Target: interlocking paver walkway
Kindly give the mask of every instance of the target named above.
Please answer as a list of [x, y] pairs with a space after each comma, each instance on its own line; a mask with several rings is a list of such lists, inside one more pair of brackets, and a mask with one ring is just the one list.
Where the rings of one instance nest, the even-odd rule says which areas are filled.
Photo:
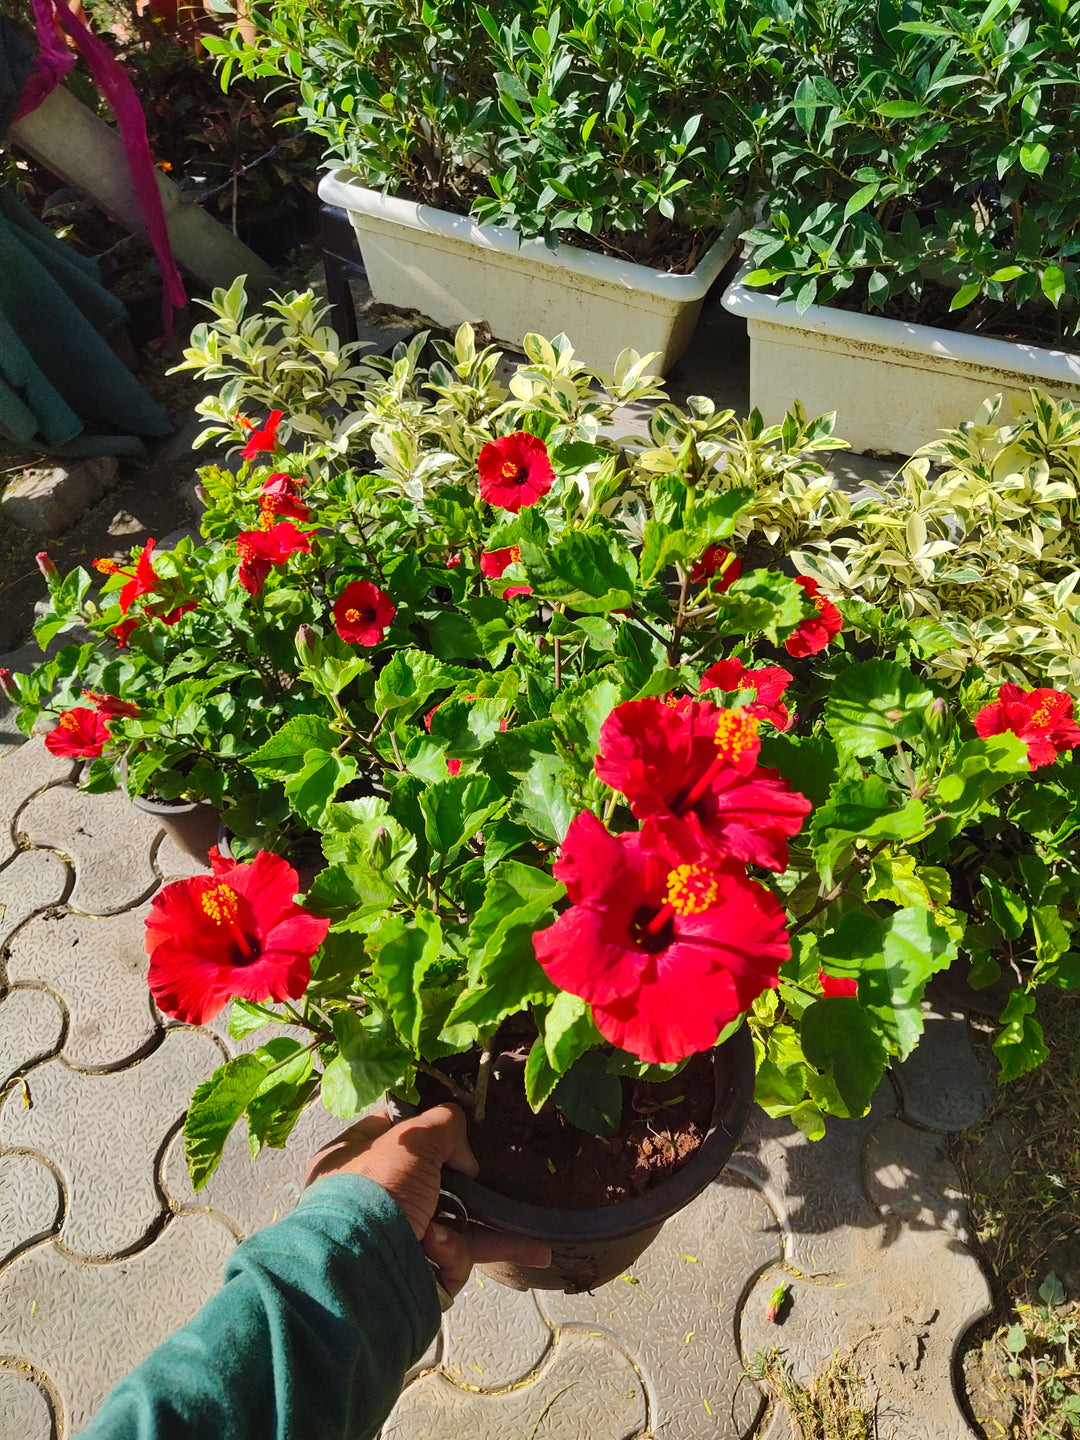
[[[930, 1020], [926, 1050], [880, 1089], [868, 1117], [830, 1125], [826, 1140], [812, 1145], [785, 1123], [757, 1114], [728, 1171], [667, 1227], [630, 1273], [589, 1296], [512, 1292], [478, 1272], [445, 1318], [442, 1336], [413, 1375], [384, 1433], [391, 1440], [732, 1440], [789, 1433], [742, 1371], [755, 1350], [778, 1345], [803, 1379], [823, 1367], [837, 1347], [851, 1348], [898, 1440], [966, 1440], [970, 1433], [952, 1389], [952, 1355], [966, 1327], [990, 1305], [986, 1282], [965, 1242], [963, 1199], [942, 1136], [980, 1113], [988, 1092], [959, 1022], [942, 1014]], [[234, 1243], [293, 1207], [308, 1156], [341, 1124], [315, 1104], [301, 1117], [288, 1148], [251, 1162], [243, 1134], [232, 1137], [219, 1170], [197, 1195], [189, 1186], [178, 1131], [193, 1086], [238, 1048], [220, 1020], [203, 1030], [167, 1023], [148, 1000], [140, 930], [149, 899], [166, 879], [193, 872], [193, 862], [120, 795], [91, 797], [74, 788], [74, 766], [52, 759], [37, 738], [0, 759], [0, 1347], [1, 1440], [66, 1440], [86, 1421], [113, 1383], [214, 1293]], [[781, 1325], [765, 1320], [766, 1298], [782, 1277], [791, 1294]]]

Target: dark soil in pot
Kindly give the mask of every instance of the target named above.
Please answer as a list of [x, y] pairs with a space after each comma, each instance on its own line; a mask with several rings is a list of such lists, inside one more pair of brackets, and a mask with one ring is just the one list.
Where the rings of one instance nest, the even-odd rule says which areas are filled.
[[[553, 1261], [549, 1271], [499, 1264], [483, 1267], [496, 1280], [516, 1288], [559, 1289], [571, 1294], [594, 1289], [624, 1272], [657, 1235], [665, 1220], [683, 1208], [721, 1172], [738, 1143], [753, 1101], [754, 1063], [749, 1033], [745, 1026], [720, 1049], [693, 1059], [678, 1077], [655, 1086], [624, 1079], [623, 1115], [619, 1133], [609, 1141], [574, 1128], [549, 1103], [535, 1117], [524, 1099], [521, 1046], [508, 1045], [494, 1065], [483, 1123], [469, 1119], [469, 1138], [481, 1168], [476, 1181], [446, 1169], [443, 1186], [457, 1197], [470, 1220], [502, 1231], [544, 1240], [552, 1245]], [[438, 1081], [423, 1081], [421, 1107], [443, 1102], [448, 1095]], [[477, 1056], [460, 1057], [476, 1074]]]

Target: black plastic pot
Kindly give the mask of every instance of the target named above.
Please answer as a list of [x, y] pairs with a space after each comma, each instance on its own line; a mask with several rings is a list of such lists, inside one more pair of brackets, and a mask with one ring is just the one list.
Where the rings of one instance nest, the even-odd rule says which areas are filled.
[[[552, 1264], [547, 1270], [502, 1263], [484, 1265], [483, 1270], [498, 1282], [518, 1290], [538, 1288], [573, 1294], [595, 1289], [622, 1274], [658, 1235], [665, 1221], [685, 1207], [720, 1174], [740, 1140], [753, 1104], [755, 1070], [752, 1041], [745, 1025], [714, 1053], [715, 1100], [709, 1132], [697, 1152], [670, 1178], [644, 1194], [618, 1204], [583, 1210], [550, 1209], [507, 1198], [449, 1168], [443, 1170], [443, 1186], [460, 1200], [470, 1221], [502, 1232], [548, 1242], [552, 1248]], [[389, 1108], [395, 1119], [416, 1112], [413, 1107], [394, 1101]]]

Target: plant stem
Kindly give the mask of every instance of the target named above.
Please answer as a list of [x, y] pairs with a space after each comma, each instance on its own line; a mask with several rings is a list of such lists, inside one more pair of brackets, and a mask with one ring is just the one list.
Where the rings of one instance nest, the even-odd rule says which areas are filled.
[[844, 892], [850, 880], [875, 858], [890, 841], [886, 839], [881, 841], [871, 850], [864, 855], [857, 855], [830, 891], [816, 903], [814, 907], [792, 927], [790, 933], [794, 934], [807, 925]]
[[462, 1104], [471, 1109], [476, 1105], [477, 1095], [463, 1087], [435, 1067], [418, 1058], [416, 1064], [418, 1070], [443, 1084]]
[[476, 1086], [474, 1119], [479, 1123], [484, 1119], [487, 1095], [491, 1072], [493, 1055], [490, 1045], [485, 1045], [482, 1051], [479, 1067]]
[[680, 593], [677, 610], [673, 625], [672, 637], [668, 646], [667, 655], [668, 666], [674, 668], [677, 663], [682, 631], [686, 620], [685, 608], [689, 589], [689, 572], [685, 571], [680, 566]]

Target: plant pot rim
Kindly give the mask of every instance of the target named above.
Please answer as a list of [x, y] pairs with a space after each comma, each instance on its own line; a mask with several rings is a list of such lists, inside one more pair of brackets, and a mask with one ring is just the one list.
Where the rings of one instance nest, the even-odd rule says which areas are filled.
[[755, 1074], [754, 1053], [749, 1028], [746, 1023], [713, 1053], [714, 1073], [719, 1084], [710, 1129], [698, 1150], [669, 1178], [643, 1194], [615, 1204], [583, 1209], [548, 1208], [505, 1197], [448, 1166], [443, 1172], [443, 1186], [461, 1200], [470, 1221], [513, 1234], [525, 1235], [555, 1244], [605, 1243], [622, 1239], [661, 1224], [691, 1202], [721, 1172], [739, 1142], [753, 1104]]
[[353, 172], [343, 166], [322, 174], [317, 193], [324, 203], [493, 252], [522, 257], [553, 270], [568, 271], [634, 291], [652, 294], [669, 301], [687, 302], [702, 299], [726, 264], [745, 221], [742, 209], [733, 209], [720, 235], [690, 274], [677, 274], [579, 248], [560, 242], [553, 251], [542, 238], [523, 239], [510, 227], [481, 225], [470, 217], [388, 195], [363, 185]]
[[1022, 374], [1061, 385], [1080, 386], [1080, 354], [999, 339], [976, 336], [827, 306], [811, 305], [800, 316], [794, 304], [746, 286], [743, 280], [755, 267], [752, 262], [745, 262], [722, 297], [723, 308], [748, 320], [946, 360], [963, 365]]

